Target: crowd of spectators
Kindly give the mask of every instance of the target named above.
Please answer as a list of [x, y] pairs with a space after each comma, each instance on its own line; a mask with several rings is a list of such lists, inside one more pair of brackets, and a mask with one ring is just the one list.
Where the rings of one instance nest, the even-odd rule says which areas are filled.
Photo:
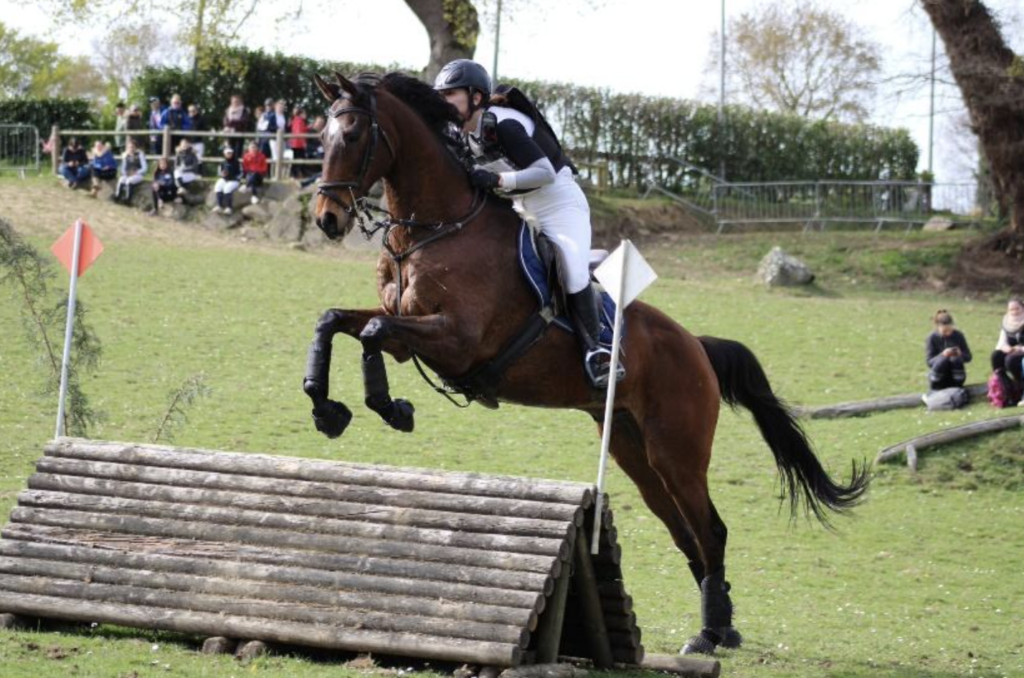
[[[71, 188], [89, 185], [93, 195], [98, 195], [102, 182], [116, 182], [113, 200], [130, 203], [136, 186], [147, 177], [147, 156], [159, 156], [152, 176], [152, 212], [156, 213], [162, 204], [181, 199], [189, 184], [202, 177], [204, 157], [217, 138], [215, 132], [232, 133], [231, 137], [223, 137], [222, 158], [217, 161], [216, 181], [217, 211], [231, 213], [234, 191], [251, 193], [250, 202], [259, 203], [261, 190], [272, 166], [281, 163], [290, 163], [290, 175], [307, 183], [318, 175], [319, 167], [296, 164], [291, 160], [322, 159], [324, 150], [319, 140], [300, 137], [286, 138], [285, 148], [278, 148], [277, 135], [279, 130], [288, 135], [318, 134], [324, 128], [325, 120], [322, 115], [309, 122], [304, 107], [295, 105], [289, 117], [287, 101], [268, 99], [251, 112], [241, 95], [232, 95], [222, 117], [219, 130], [212, 130], [207, 115], [195, 103], [185, 106], [180, 95], [174, 93], [166, 107], [158, 96], [149, 98], [149, 114], [145, 118], [139, 105], [120, 102], [115, 106], [115, 124], [112, 142], [97, 141], [89, 153], [76, 138], [70, 138], [62, 151], [59, 173]], [[170, 129], [175, 146], [173, 158], [164, 157], [164, 130]]]

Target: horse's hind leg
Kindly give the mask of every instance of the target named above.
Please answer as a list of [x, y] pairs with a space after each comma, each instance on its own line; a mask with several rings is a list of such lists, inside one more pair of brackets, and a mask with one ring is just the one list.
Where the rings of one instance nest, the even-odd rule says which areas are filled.
[[712, 654], [717, 645], [736, 646], [742, 641], [732, 626], [733, 607], [729, 593], [730, 587], [725, 578], [724, 561], [727, 531], [710, 499], [706, 473], [711, 451], [711, 440], [714, 430], [693, 413], [663, 412], [656, 416], [649, 412], [642, 430], [650, 466], [661, 480], [665, 489], [683, 516], [698, 546], [705, 574], [700, 584], [702, 601], [702, 630], [684, 645], [682, 652]]
[[[619, 466], [629, 477], [637, 487], [646, 505], [667, 528], [676, 546], [688, 558], [688, 565], [699, 589], [704, 576], [704, 565], [701, 559], [699, 548], [683, 516], [666, 490], [661, 480], [648, 463], [642, 433], [631, 413], [626, 410], [618, 410], [614, 416], [610, 451]], [[599, 419], [598, 420], [599, 430], [603, 428]]]
[[[620, 466], [637, 486], [647, 506], [667, 527], [676, 545], [688, 557], [688, 564], [702, 595], [702, 632], [687, 643], [683, 651], [712, 653], [717, 645], [737, 648], [743, 640], [732, 624], [732, 607], [724, 577], [724, 553], [727, 531], [708, 496], [703, 470], [687, 482], [698, 495], [688, 510], [699, 515], [705, 542], [710, 546], [705, 550], [691, 527], [690, 516], [686, 514], [678, 501], [678, 494], [670, 491], [671, 487], [651, 463], [652, 454], [660, 454], [660, 442], [649, 443], [650, 432], [642, 431], [631, 414], [624, 410], [616, 413], [611, 444], [612, 454]], [[676, 465], [699, 464], [700, 455], [691, 456], [680, 453], [675, 455]], [[700, 496], [704, 499], [702, 513]], [[707, 571], [718, 575], [709, 577]], [[691, 440], [689, 436], [678, 440]]]

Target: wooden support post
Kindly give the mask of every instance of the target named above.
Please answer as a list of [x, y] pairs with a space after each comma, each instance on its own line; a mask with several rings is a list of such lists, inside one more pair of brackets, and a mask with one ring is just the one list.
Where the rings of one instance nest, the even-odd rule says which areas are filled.
[[582, 616], [581, 621], [590, 644], [595, 667], [600, 670], [613, 669], [613, 658], [607, 630], [604, 620], [604, 614], [597, 586], [597, 582], [589, 549], [584, 538], [577, 538], [575, 546], [575, 561], [576, 589], [580, 601]]
[[[573, 557], [571, 554], [568, 560], [564, 562], [561, 572], [556, 582], [545, 613], [540, 620], [537, 631], [538, 640], [536, 658], [536, 663], [543, 664], [556, 663], [559, 655], [560, 645], [565, 613], [566, 604], [573, 567]], [[576, 534], [570, 535], [569, 540], [573, 542], [581, 541], [578, 536], [583, 533], [579, 530]]]
[[58, 175], [61, 157], [61, 139], [59, 126], [53, 125], [51, 132], [51, 159], [52, 171], [54, 175]]
[[285, 177], [284, 169], [285, 165], [284, 160], [285, 147], [284, 140], [284, 130], [280, 127], [276, 133], [275, 143], [277, 148], [277, 160], [274, 173], [275, 180], [282, 181]]
[[171, 130], [169, 127], [165, 127], [162, 132], [162, 158], [166, 160], [170, 160], [172, 153], [172, 141]]

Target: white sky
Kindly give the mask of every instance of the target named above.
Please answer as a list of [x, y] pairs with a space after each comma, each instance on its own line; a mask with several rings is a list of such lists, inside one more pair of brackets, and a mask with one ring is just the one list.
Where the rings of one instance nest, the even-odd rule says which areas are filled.
[[[720, 5], [714, 2], [681, 2], [677, 0], [601, 0], [596, 11], [580, 0], [506, 0], [517, 12], [502, 21], [500, 73], [523, 78], [560, 81], [693, 99], [710, 84], [704, 72], [711, 34], [720, 24]], [[275, 22], [284, 4], [270, 0], [246, 28], [246, 46], [331, 59], [422, 67], [430, 53], [426, 32], [402, 0], [307, 0], [304, 18], [299, 26]], [[931, 25], [913, 0], [820, 0], [822, 4], [840, 10], [882, 46], [886, 75], [927, 72], [931, 46]], [[964, 156], [969, 145], [958, 139], [951, 115], [961, 107], [957, 88], [940, 84], [937, 90], [935, 137], [935, 168], [940, 182], [968, 179], [973, 160]], [[872, 123], [909, 128], [922, 151], [920, 169], [926, 168], [929, 100], [926, 85], [901, 93], [895, 85], [882, 85]], [[39, 4], [0, 0], [0, 21], [27, 34], [58, 39], [68, 54], [88, 54], [93, 41], [103, 35], [103, 29], [76, 26], [56, 30]], [[988, 0], [988, 5], [1005, 19], [1017, 51], [1024, 51], [1020, 0]], [[494, 52], [493, 25], [483, 25], [475, 57], [490, 69]], [[738, 13], [758, 7], [758, 0], [726, 0], [728, 14]]]

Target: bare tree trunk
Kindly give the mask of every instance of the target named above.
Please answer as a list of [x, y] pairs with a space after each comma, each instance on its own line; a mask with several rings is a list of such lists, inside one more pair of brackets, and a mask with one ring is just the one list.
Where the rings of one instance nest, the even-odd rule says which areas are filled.
[[473, 57], [480, 28], [476, 10], [470, 0], [404, 0], [426, 29], [430, 40], [431, 51], [430, 60], [425, 70], [425, 77], [431, 81], [445, 64], [454, 59]]
[[973, 130], [978, 136], [984, 153], [991, 168], [992, 180], [999, 204], [1010, 207], [1011, 229], [1016, 235], [1024, 235], [1024, 60], [1008, 47], [995, 20], [986, 6], [978, 0], [919, 0], [945, 45], [952, 71], [968, 110]]

